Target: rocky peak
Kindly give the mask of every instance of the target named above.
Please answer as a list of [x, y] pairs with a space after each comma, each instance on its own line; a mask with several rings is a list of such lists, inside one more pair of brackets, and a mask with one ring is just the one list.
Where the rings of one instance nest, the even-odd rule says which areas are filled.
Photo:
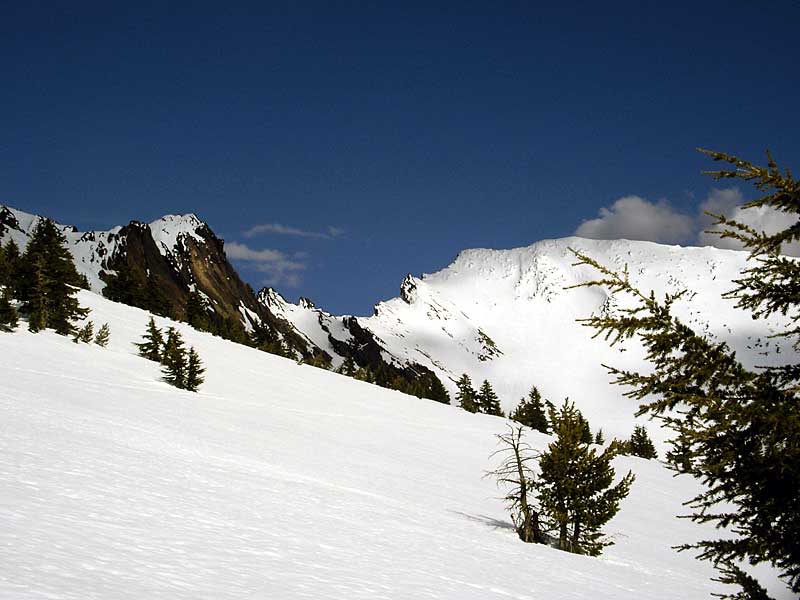
[[411, 274], [407, 274], [400, 287], [400, 296], [402, 300], [408, 304], [412, 303], [416, 297], [417, 281]]

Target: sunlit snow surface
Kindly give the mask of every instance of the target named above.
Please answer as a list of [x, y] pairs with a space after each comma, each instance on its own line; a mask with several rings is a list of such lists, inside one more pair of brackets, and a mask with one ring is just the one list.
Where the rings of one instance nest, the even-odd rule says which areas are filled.
[[[709, 598], [712, 569], [669, 547], [701, 536], [701, 528], [673, 517], [696, 488], [691, 480], [676, 479], [659, 463], [630, 458], [617, 459], [618, 470], [633, 469], [639, 479], [608, 530], [618, 542], [600, 558], [574, 556], [542, 546], [522, 544], [513, 533], [494, 482], [481, 478], [495, 445], [493, 434], [505, 430], [506, 421], [406, 396], [237, 345], [179, 325], [188, 343], [197, 347], [208, 368], [207, 381], [198, 394], [179, 391], [159, 381], [158, 365], [135, 356], [133, 345], [145, 328], [147, 313], [81, 291], [80, 303], [91, 308], [94, 323], [110, 322], [110, 348], [80, 345], [50, 333], [0, 334], [0, 599], [120, 599], [365, 598], [675, 599]], [[549, 438], [530, 435], [531, 441], [541, 447]]]
[[[786, 326], [780, 317], [754, 321], [747, 312], [735, 308], [735, 301], [721, 297], [735, 287], [734, 281], [747, 266], [747, 253], [708, 247], [684, 247], [625, 240], [589, 240], [576, 237], [541, 241], [527, 247], [507, 250], [475, 249], [462, 251], [453, 263], [441, 271], [404, 281], [403, 296], [377, 304], [375, 316], [357, 319], [360, 325], [372, 332], [395, 361], [419, 363], [433, 370], [454, 394], [456, 380], [466, 371], [477, 387], [485, 377], [492, 383], [506, 412], [512, 410], [534, 384], [544, 397], [558, 404], [568, 396], [589, 419], [593, 428], [602, 427], [606, 437], [628, 438], [634, 426], [633, 415], [636, 405], [622, 395], [625, 390], [612, 385], [604, 364], [639, 371], [647, 367], [638, 340], [612, 348], [577, 320], [607, 311], [613, 313], [631, 302], [624, 297], [611, 298], [602, 288], [569, 288], [601, 277], [593, 268], [573, 266], [577, 260], [571, 247], [620, 272], [627, 266], [631, 281], [645, 293], [653, 289], [661, 300], [664, 294], [685, 291], [685, 296], [674, 307], [674, 314], [698, 332], [728, 341], [746, 365], [767, 364], [774, 360], [798, 361], [788, 339], [765, 339]], [[311, 339], [328, 336], [318, 322], [319, 310], [291, 305], [273, 308]], [[664, 441], [664, 433], [645, 422], [657, 443]], [[335, 338], [339, 333], [328, 325], [334, 320], [327, 314], [325, 323]], [[780, 353], [765, 357], [764, 352], [780, 347]], [[278, 305], [283, 299], [275, 296], [273, 304]]]

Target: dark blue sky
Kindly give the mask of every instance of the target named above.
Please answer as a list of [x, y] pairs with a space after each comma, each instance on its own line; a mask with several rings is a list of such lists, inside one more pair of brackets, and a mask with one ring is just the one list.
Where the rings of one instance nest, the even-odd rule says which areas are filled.
[[[0, 202], [86, 228], [104, 228], [134, 219], [151, 220], [165, 213], [196, 212], [226, 241], [241, 244], [240, 255], [266, 249], [281, 250], [286, 264], [272, 267], [268, 255], [259, 255], [286, 296], [306, 295], [335, 312], [368, 313], [374, 301], [395, 295], [403, 274], [438, 271], [466, 247], [512, 247], [573, 233], [578, 225], [625, 194], [668, 200], [676, 211], [693, 212], [714, 184], [698, 172], [709, 164], [693, 148], [706, 145], [759, 160], [768, 147], [782, 163], [800, 170], [798, 1], [779, 2], [636, 2], [484, 3], [455, 2], [432, 9], [425, 3], [233, 3], [1, 2], [0, 7]], [[275, 224], [317, 233], [340, 227], [344, 235], [311, 237], [267, 232], [245, 238], [244, 231], [258, 224]], [[259, 261], [239, 261], [240, 272], [257, 287], [271, 275], [255, 268]]]

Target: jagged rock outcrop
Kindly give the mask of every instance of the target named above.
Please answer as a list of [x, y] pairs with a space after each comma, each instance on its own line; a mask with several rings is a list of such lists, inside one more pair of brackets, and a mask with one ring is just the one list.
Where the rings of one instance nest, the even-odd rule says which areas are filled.
[[[217, 237], [208, 225], [192, 214], [182, 215], [169, 215], [150, 223], [137, 221], [106, 231], [79, 232], [75, 227], [60, 225], [79, 272], [86, 276], [91, 289], [112, 299], [184, 319], [187, 300], [191, 291], [199, 292], [207, 304], [209, 329], [234, 339], [241, 338], [256, 326], [269, 329], [287, 347], [305, 357], [314, 355], [297, 335], [291, 325], [275, 316], [263, 303], [258, 301], [251, 287], [242, 280], [225, 255], [223, 240]], [[0, 244], [12, 238], [23, 251], [30, 235], [41, 217], [0, 205]]]

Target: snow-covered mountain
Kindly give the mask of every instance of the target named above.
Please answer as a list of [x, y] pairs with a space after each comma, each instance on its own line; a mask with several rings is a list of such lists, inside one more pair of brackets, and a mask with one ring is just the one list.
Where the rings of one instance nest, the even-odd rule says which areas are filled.
[[[58, 598], [63, 600], [309, 598], [353, 600], [383, 598], [502, 599], [704, 600], [723, 587], [712, 581], [713, 568], [671, 547], [710, 534], [700, 526], [674, 517], [684, 511], [681, 502], [698, 491], [694, 480], [673, 476], [661, 463], [629, 457], [615, 459], [618, 476], [632, 468], [637, 478], [618, 515], [605, 527], [616, 543], [597, 558], [573, 555], [540, 545], [522, 543], [515, 534], [495, 483], [482, 477], [497, 446], [493, 434], [507, 430], [505, 420], [418, 399], [252, 349], [157, 316], [158, 327], [175, 326], [206, 362], [206, 381], [198, 394], [175, 389], [160, 380], [159, 365], [136, 356], [134, 344], [144, 331], [149, 314], [81, 290], [78, 301], [91, 310], [90, 320], [111, 325], [109, 348], [78, 344], [48, 331], [33, 335], [22, 324], [15, 333], [0, 333], [0, 599]], [[569, 365], [553, 365], [555, 379], [573, 375]], [[532, 431], [527, 438], [540, 449], [550, 438]], [[779, 600], [790, 597], [779, 583], [772, 589]]]
[[[255, 296], [254, 292], [239, 276], [224, 254], [224, 241], [215, 235], [208, 225], [193, 214], [168, 215], [150, 223], [136, 221], [104, 231], [79, 232], [75, 227], [60, 225], [79, 273], [85, 275], [92, 291], [103, 294], [115, 300], [165, 314], [180, 316], [185, 314], [187, 300], [191, 291], [198, 291], [206, 303], [209, 319], [218, 331], [224, 331], [234, 338], [237, 331], [242, 335], [256, 324], [271, 330], [290, 347], [308, 357], [306, 346], [295, 339], [292, 329], [284, 322], [276, 318]], [[0, 244], [12, 239], [23, 251], [41, 217], [0, 205]]]
[[[166, 216], [151, 223], [134, 222], [108, 231], [80, 232], [73, 227], [62, 227], [79, 271], [86, 276], [94, 292], [107, 292], [124, 275], [139, 282], [137, 289], [149, 285], [170, 300], [174, 315], [182, 316], [190, 290], [198, 290], [206, 299], [212, 316], [223, 324], [234, 323], [244, 331], [258, 324], [271, 330], [283, 343], [305, 357], [323, 357], [335, 369], [349, 356], [359, 365], [412, 381], [434, 373], [454, 395], [456, 379], [466, 371], [477, 385], [485, 378], [493, 384], [507, 412], [536, 384], [545, 397], [556, 403], [569, 396], [589, 419], [594, 429], [602, 427], [606, 436], [628, 437], [632, 429], [636, 404], [622, 396], [622, 389], [610, 385], [604, 364], [641, 370], [644, 365], [641, 350], [635, 342], [611, 349], [577, 321], [595, 312], [614, 310], [619, 301], [599, 289], [567, 289], [597, 276], [588, 267], [575, 268], [571, 247], [617, 269], [629, 268], [631, 279], [645, 291], [654, 290], [659, 294], [685, 289], [691, 292], [676, 308], [678, 315], [703, 331], [729, 341], [746, 363], [764, 363], [766, 346], [783, 343], [777, 340], [755, 342], [782, 326], [780, 319], [755, 321], [720, 296], [733, 287], [732, 281], [746, 266], [747, 253], [713, 248], [669, 246], [628, 240], [602, 241], [573, 238], [541, 241], [528, 247], [508, 250], [475, 249], [463, 251], [450, 266], [434, 274], [404, 278], [399, 297], [377, 304], [372, 317], [334, 316], [305, 298], [294, 304], [269, 287], [256, 294], [244, 283], [226, 258], [223, 243], [196, 215]], [[10, 238], [23, 248], [39, 217], [0, 205], [0, 244]], [[787, 344], [783, 344], [781, 357], [795, 351]], [[118, 294], [115, 298], [133, 305], [137, 301]], [[653, 437], [658, 441], [663, 435], [653, 427]]]
[[[398, 377], [409, 382], [434, 377], [429, 369], [412, 361], [387, 360], [380, 344], [354, 320], [331, 320], [332, 335], [329, 340], [325, 324], [320, 321], [316, 327], [305, 327], [316, 337], [309, 339], [286, 319], [290, 312], [298, 323], [307, 317], [318, 319], [317, 313], [302, 315], [275, 292], [264, 290], [258, 296], [239, 276], [225, 254], [223, 240], [217, 237], [208, 225], [193, 214], [169, 215], [150, 223], [136, 221], [105, 231], [80, 232], [75, 227], [60, 225], [79, 272], [86, 276], [90, 289], [111, 299], [158, 313], [181, 317], [186, 316], [189, 293], [196, 290], [205, 301], [212, 330], [229, 339], [241, 340], [256, 327], [267, 332], [266, 338], [280, 341], [284, 348], [306, 359], [315, 359], [316, 363], [338, 367], [346, 356], [352, 356], [359, 365], [383, 372], [386, 378]], [[0, 205], [0, 245], [12, 240], [23, 250], [41, 217]], [[312, 308], [308, 300], [298, 304], [301, 311]]]
[[[613, 311], [623, 299], [612, 298], [599, 288], [566, 289], [599, 276], [589, 268], [576, 266], [570, 247], [620, 271], [627, 266], [632, 280], [644, 291], [655, 290], [659, 295], [684, 289], [691, 291], [675, 308], [676, 314], [702, 331], [728, 340], [747, 363], [763, 363], [765, 347], [756, 345], [755, 338], [773, 332], [781, 320], [754, 321], [744, 312], [734, 309], [734, 301], [720, 298], [733, 287], [732, 281], [746, 266], [747, 253], [708, 247], [682, 247], [627, 240], [601, 241], [575, 238], [542, 241], [528, 247], [509, 250], [464, 250], [447, 269], [417, 278], [409, 275], [402, 283], [399, 297], [376, 305], [373, 317], [332, 316], [307, 301], [291, 305], [273, 291], [264, 291], [258, 296], [271, 310], [293, 324], [306, 341], [334, 355], [355, 328], [371, 333], [388, 361], [418, 363], [434, 371], [453, 393], [455, 380], [466, 371], [476, 384], [485, 378], [493, 384], [506, 410], [512, 409], [534, 384], [556, 404], [568, 396], [605, 433], [622, 437], [629, 435], [636, 405], [622, 396], [623, 389], [608, 384], [609, 378], [602, 364], [641, 369], [644, 356], [635, 342], [612, 349], [577, 321], [599, 311]], [[794, 351], [786, 343], [783, 356]]]

